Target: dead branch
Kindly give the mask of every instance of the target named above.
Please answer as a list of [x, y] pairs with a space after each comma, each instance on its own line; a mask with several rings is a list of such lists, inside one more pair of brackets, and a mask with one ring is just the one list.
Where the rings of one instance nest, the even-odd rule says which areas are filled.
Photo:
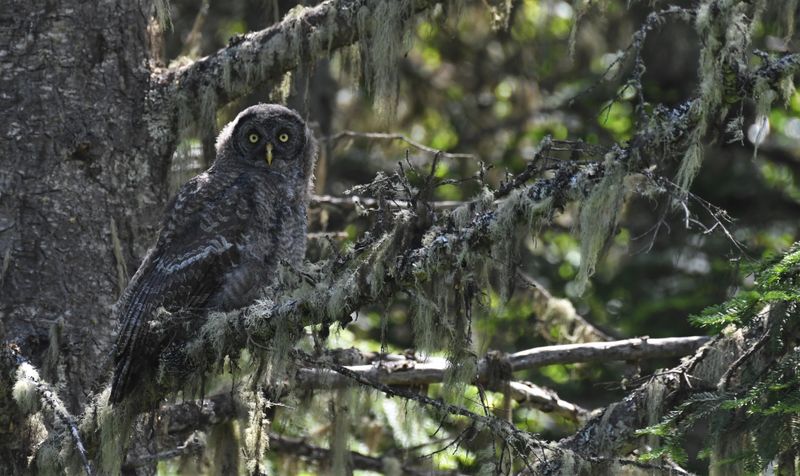
[[514, 371], [547, 365], [605, 361], [612, 360], [634, 360], [664, 358], [682, 356], [690, 354], [709, 341], [709, 337], [701, 336], [692, 337], [660, 338], [651, 339], [646, 337], [608, 342], [558, 345], [530, 349], [510, 354], [508, 358]]

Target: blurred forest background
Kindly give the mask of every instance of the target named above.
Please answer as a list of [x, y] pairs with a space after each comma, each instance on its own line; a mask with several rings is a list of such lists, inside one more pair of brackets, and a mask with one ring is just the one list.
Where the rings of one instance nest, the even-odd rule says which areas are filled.
[[[368, 183], [380, 172], [391, 174], [406, 157], [422, 168], [434, 157], [401, 141], [357, 136], [362, 132], [398, 133], [430, 148], [464, 156], [445, 157], [436, 164], [435, 176], [453, 183], [436, 188], [434, 201], [472, 200], [481, 189], [473, 177], [485, 166], [487, 181], [497, 187], [508, 175], [522, 172], [545, 137], [607, 147], [630, 139], [638, 124], [637, 91], [627, 84], [635, 64], [622, 54], [629, 49], [635, 34], [665, 2], [523, 0], [519, 1], [456, 2], [416, 18], [402, 46], [396, 109], [387, 116], [381, 112], [361, 74], [358, 48], [344, 49], [315, 64], [311, 71], [300, 70], [276, 87], [266, 87], [225, 107], [216, 117], [220, 128], [241, 109], [256, 102], [285, 102], [310, 119], [322, 144], [316, 184], [317, 195], [341, 196], [356, 185]], [[580, 295], [574, 284], [582, 254], [574, 232], [579, 205], [573, 204], [539, 233], [518, 237], [524, 244], [514, 264], [556, 296], [567, 297], [582, 316], [614, 338], [690, 336], [708, 332], [691, 324], [690, 316], [753, 285], [753, 268], [763, 259], [785, 251], [797, 238], [800, 207], [800, 92], [787, 105], [777, 102], [765, 117], [756, 115], [754, 104], [744, 104], [743, 137], [719, 129], [706, 147], [704, 164], [692, 187], [691, 220], [682, 209], [670, 208], [670, 196], [629, 196], [617, 230], [586, 292]], [[270, 26], [299, 4], [294, 1], [240, 1], [224, 2], [171, 1], [172, 27], [164, 33], [163, 64], [192, 60], [217, 51], [233, 37]], [[349, 447], [366, 453], [427, 445], [431, 468], [476, 471], [482, 442], [465, 443], [437, 453], [437, 418], [404, 408], [407, 404], [361, 392]], [[644, 69], [641, 93], [647, 103], [676, 107], [698, 89], [699, 38], [690, 21], [675, 18], [655, 26], [640, 51]], [[571, 339], [564, 329], [546, 324], [536, 312], [529, 287], [520, 284], [508, 298], [491, 289], [483, 290], [473, 323], [473, 351], [480, 356], [493, 349], [512, 352]], [[674, 362], [656, 360], [628, 366], [624, 363], [553, 365], [523, 373], [522, 378], [556, 390], [561, 397], [591, 410], [621, 399], [636, 380]], [[328, 346], [399, 352], [415, 347], [407, 300], [399, 299], [386, 309], [362, 310], [353, 324], [333, 332]], [[319, 233], [311, 252], [326, 255], [330, 239], [344, 248], [368, 228], [368, 218], [353, 207], [322, 204], [312, 209], [312, 231]], [[325, 447], [330, 436], [328, 400], [315, 398], [315, 410], [299, 423], [292, 408], [279, 410], [274, 424], [287, 434], [308, 437]], [[195, 133], [184, 138], [172, 169], [176, 187], [210, 162], [214, 134]], [[753, 47], [771, 53], [796, 50], [796, 42], [787, 43], [785, 6], [768, 7], [753, 36]], [[575, 432], [577, 423], [520, 405], [514, 409], [513, 421], [522, 428], [554, 440]], [[270, 455], [278, 474], [315, 473], [320, 468], [303, 464], [292, 455]], [[710, 211], [717, 206], [730, 217], [727, 236]], [[480, 413], [483, 407], [476, 389], [470, 389], [466, 406]], [[502, 395], [488, 392], [489, 405], [502, 409]], [[670, 3], [691, 8], [693, 1]]]
[[[217, 116], [218, 127], [231, 120], [240, 109], [257, 102], [285, 101], [308, 117], [322, 141], [322, 157], [317, 170], [316, 194], [340, 196], [358, 184], [369, 183], [378, 172], [393, 173], [407, 155], [414, 165], [430, 164], [434, 156], [400, 141], [340, 135], [343, 131], [396, 133], [435, 149], [465, 156], [445, 157], [436, 166], [435, 176], [453, 183], [436, 188], [435, 201], [462, 201], [474, 198], [481, 188], [473, 178], [484, 165], [488, 182], [497, 186], [510, 174], [522, 172], [545, 136], [607, 147], [630, 139], [639, 119], [636, 89], [627, 86], [634, 63], [623, 55], [651, 13], [667, 2], [526, 0], [510, 2], [456, 2], [417, 18], [402, 47], [396, 113], [382, 116], [361, 76], [358, 49], [344, 49], [315, 64], [312, 71], [295, 72], [279, 87], [266, 87], [225, 107]], [[800, 92], [787, 105], [777, 102], [765, 117], [756, 116], [754, 104], [744, 103], [743, 138], [718, 129], [705, 149], [705, 162], [692, 187], [691, 221], [681, 209], [671, 209], [669, 196], [628, 196], [617, 231], [585, 293], [579, 294], [574, 284], [582, 254], [575, 233], [578, 208], [574, 203], [538, 233], [519, 237], [524, 244], [514, 263], [554, 295], [569, 298], [579, 314], [614, 338], [689, 336], [708, 332], [691, 324], [690, 316], [753, 285], [753, 267], [766, 257], [785, 251], [797, 238], [800, 191], [796, 177], [800, 167]], [[172, 0], [172, 28], [164, 32], [163, 64], [201, 57], [225, 46], [231, 37], [267, 27], [287, 14], [298, 1], [239, 1], [225, 2]], [[647, 104], [679, 105], [698, 89], [699, 41], [692, 22], [678, 18], [658, 24], [648, 35], [640, 54], [645, 71], [641, 91]], [[512, 352], [570, 339], [556, 326], [547, 326], [535, 312], [530, 289], [519, 285], [507, 300], [492, 289], [484, 289], [473, 323], [474, 350], [479, 356], [492, 349]], [[619, 363], [545, 366], [521, 377], [556, 390], [561, 397], [591, 410], [622, 398], [636, 379], [674, 362], [655, 360], [632, 366]], [[350, 448], [367, 452], [428, 444], [437, 438], [438, 419], [403, 408], [403, 403], [360, 392], [364, 412], [352, 422]], [[333, 333], [328, 346], [380, 351], [383, 334], [387, 351], [400, 352], [415, 347], [406, 300], [399, 299], [386, 309], [362, 310], [354, 323]], [[322, 244], [311, 251], [325, 254], [329, 238], [343, 248], [367, 229], [367, 217], [352, 207], [321, 204], [312, 210], [313, 229]], [[784, 5], [771, 5], [753, 35], [753, 47], [772, 53], [796, 50], [796, 42], [787, 43]], [[209, 163], [213, 134], [186, 136], [173, 169], [176, 186]], [[576, 431], [576, 423], [522, 406], [514, 409], [513, 422], [548, 439], [558, 439]], [[279, 411], [274, 424], [297, 436], [316, 435], [319, 444], [326, 447], [329, 421], [326, 398], [318, 398], [314, 412], [301, 423]], [[466, 444], [433, 454], [430, 465], [439, 469], [475, 470], [478, 444]], [[270, 456], [279, 473], [297, 471], [317, 472], [291, 457]], [[708, 211], [718, 207], [730, 216], [727, 236]], [[476, 389], [467, 398], [471, 409], [482, 412]], [[489, 392], [489, 403], [501, 407], [502, 395]], [[671, 2], [689, 8], [694, 2]], [[382, 335], [382, 318], [389, 320]]]
[[[312, 64], [302, 64], [276, 84], [264, 85], [218, 109], [213, 126], [199, 122], [183, 127], [169, 172], [172, 191], [213, 162], [215, 134], [243, 108], [259, 102], [282, 102], [296, 109], [310, 122], [321, 145], [310, 217], [309, 261], [326, 260], [353, 249], [381, 216], [373, 202], [354, 203], [348, 196], [375, 198], [360, 186], [401, 171], [431, 174], [438, 182], [429, 201], [442, 214], [481, 195], [485, 186], [497, 191], [538, 160], [547, 179], [546, 165], [602, 158], [617, 145], [625, 146], [663, 111], [677, 111], [702, 89], [704, 37], [695, 25], [697, 2], [649, 0], [475, 0], [444, 2], [413, 16], [400, 37], [380, 39], [380, 18], [372, 54], [398, 55], [401, 59], [376, 84], [364, 70], [382, 62], [366, 61], [358, 45], [340, 48]], [[755, 269], [792, 248], [800, 226], [800, 92], [760, 107], [752, 89], [729, 103], [723, 91], [719, 93], [729, 115], [711, 119], [702, 143], [704, 161], [685, 201], [674, 181], [683, 153], [672, 150], [645, 172], [625, 177], [625, 201], [596, 269], [584, 290], [578, 276], [582, 258], [579, 230], [581, 203], [571, 200], [552, 219], [509, 238], [518, 245], [503, 273], [488, 270], [490, 286], [476, 290], [469, 330], [472, 354], [479, 359], [491, 351], [510, 353], [549, 345], [598, 340], [714, 335], [719, 328], [698, 326], [692, 316], [757, 286]], [[355, 474], [502, 474], [525, 470], [523, 463], [467, 417], [447, 418], [426, 406], [371, 389], [301, 390], [283, 398], [268, 414], [273, 441], [259, 470], [269, 474], [344, 474], [356, 467]], [[246, 32], [262, 30], [317, 3], [280, 0], [170, 0], [167, 22], [151, 22], [152, 71], [184, 65], [241, 41]], [[554, 390], [560, 399], [591, 411], [619, 401], [661, 369], [676, 366], [678, 358], [548, 365], [514, 373], [515, 378]], [[417, 294], [398, 292], [387, 302], [361, 308], [347, 327], [333, 326], [325, 347], [412, 356], [417, 346], [413, 321]], [[495, 415], [549, 442], [573, 435], [587, 418], [508, 400], [504, 394], [467, 385], [457, 403], [479, 415]], [[711, 10], [735, 4], [757, 4], [749, 50], [739, 52], [742, 63], [755, 69], [763, 60], [798, 51], [794, 38], [796, 0], [776, 2], [699, 2]], [[701, 474], [709, 473], [707, 424], [703, 421], [678, 443], [686, 454], [657, 454], [654, 461]], [[187, 474], [220, 471], [220, 454], [196, 452], [184, 444], [182, 451], [159, 453], [158, 474]], [[220, 441], [245, 431], [243, 421], [209, 430], [208, 448], [224, 448]], [[433, 397], [454, 401], [442, 383], [414, 389]], [[309, 331], [297, 346], [312, 353], [319, 336]], [[230, 376], [224, 376], [209, 393], [230, 391]], [[345, 450], [383, 458], [359, 462]], [[129, 457], [127, 469], [154, 463]], [[431, 357], [454, 357], [443, 348]], [[242, 471], [254, 469], [236, 460], [235, 465]], [[651, 172], [667, 181], [650, 181]]]

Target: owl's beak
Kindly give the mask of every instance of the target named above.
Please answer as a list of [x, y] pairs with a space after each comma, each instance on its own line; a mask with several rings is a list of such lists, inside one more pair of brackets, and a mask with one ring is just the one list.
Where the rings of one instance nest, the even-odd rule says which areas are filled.
[[265, 157], [268, 164], [269, 165], [271, 165], [273, 159], [272, 150], [273, 150], [273, 146], [271, 143], [267, 143], [266, 146], [266, 157]]

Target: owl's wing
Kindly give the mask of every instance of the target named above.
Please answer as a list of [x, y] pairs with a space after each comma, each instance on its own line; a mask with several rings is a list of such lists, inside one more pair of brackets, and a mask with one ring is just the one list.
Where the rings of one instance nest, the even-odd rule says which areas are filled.
[[154, 359], [161, 350], [157, 343], [150, 343], [155, 349], [148, 348], [148, 329], [154, 312], [162, 306], [168, 309], [203, 307], [218, 288], [225, 273], [239, 262], [239, 245], [253, 206], [244, 176], [232, 182], [219, 184], [200, 176], [183, 187], [170, 205], [157, 244], [148, 254], [126, 290], [118, 306], [118, 314], [121, 324], [114, 351], [115, 368], [110, 399], [114, 403], [121, 401], [128, 392], [142, 365], [155, 365]]

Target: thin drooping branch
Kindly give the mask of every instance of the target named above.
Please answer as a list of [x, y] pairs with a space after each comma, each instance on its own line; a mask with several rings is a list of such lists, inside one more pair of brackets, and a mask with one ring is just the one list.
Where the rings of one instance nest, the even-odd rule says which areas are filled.
[[467, 417], [471, 421], [482, 424], [485, 428], [489, 428], [494, 434], [501, 437], [527, 462], [531, 454], [535, 457], [538, 451], [547, 451], [551, 445], [534, 437], [532, 434], [519, 430], [508, 421], [491, 416], [480, 415], [459, 406], [447, 403], [440, 399], [431, 398], [424, 394], [384, 384], [372, 378], [353, 371], [344, 366], [332, 363], [317, 360], [298, 351], [293, 351], [294, 357], [313, 366], [328, 369], [354, 381], [364, 386], [374, 388], [389, 397], [401, 397], [407, 400], [413, 401], [447, 415]]
[[77, 425], [76, 420], [70, 413], [52, 385], [41, 378], [37, 369], [19, 354], [16, 348], [8, 346], [2, 351], [9, 354], [2, 359], [7, 361], [10, 356], [16, 363], [16, 375], [13, 395], [18, 404], [27, 411], [33, 412], [41, 410], [50, 415], [52, 425], [61, 426], [66, 429], [78, 453], [86, 475], [90, 476], [94, 473], [90, 463], [86, 448]]

